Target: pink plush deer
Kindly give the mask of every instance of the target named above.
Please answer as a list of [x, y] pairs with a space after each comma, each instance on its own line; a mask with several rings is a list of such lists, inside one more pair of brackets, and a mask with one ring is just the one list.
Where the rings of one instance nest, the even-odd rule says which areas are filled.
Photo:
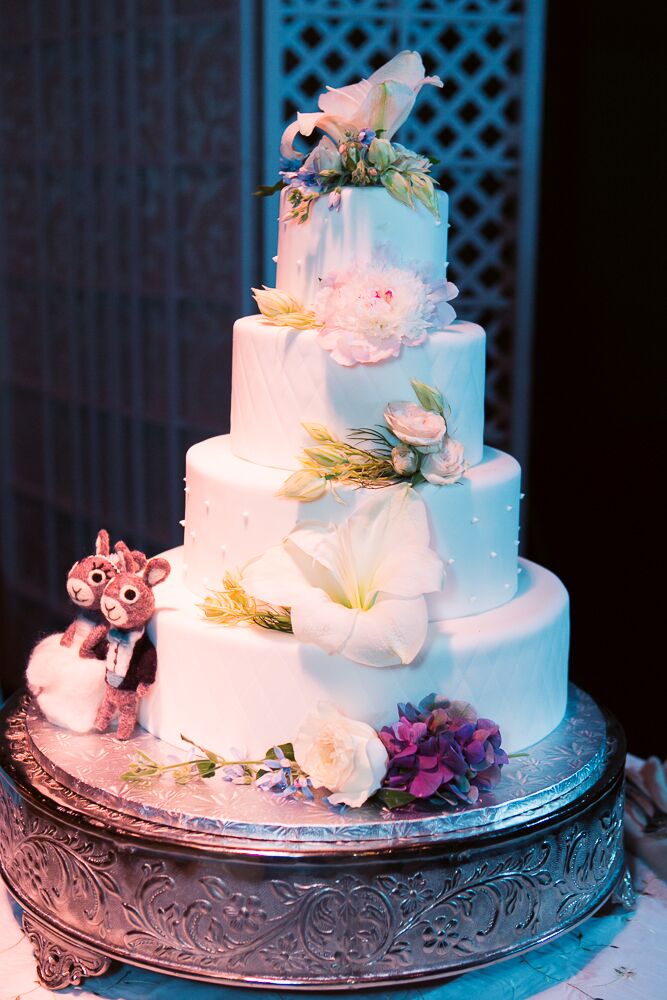
[[135, 727], [140, 697], [145, 696], [156, 677], [157, 665], [157, 653], [145, 630], [155, 608], [153, 588], [167, 578], [170, 572], [170, 565], [167, 560], [157, 557], [146, 561], [142, 554], [132, 552], [120, 541], [115, 547], [119, 557], [119, 572], [108, 582], [101, 599], [101, 611], [108, 623], [106, 639], [106, 680], [104, 697], [96, 716], [95, 727], [100, 732], [106, 731], [115, 715], [119, 716], [116, 737], [121, 740], [129, 739]]
[[89, 555], [74, 563], [68, 574], [67, 583], [67, 590], [69, 597], [78, 610], [78, 614], [61, 637], [60, 642], [62, 646], [71, 647], [76, 637], [82, 639], [78, 654], [83, 657], [94, 657], [96, 648], [105, 637], [109, 627], [100, 611], [100, 601], [105, 588], [109, 582], [118, 572], [118, 556], [110, 554], [110, 542], [108, 532], [103, 529], [98, 532], [94, 555]]

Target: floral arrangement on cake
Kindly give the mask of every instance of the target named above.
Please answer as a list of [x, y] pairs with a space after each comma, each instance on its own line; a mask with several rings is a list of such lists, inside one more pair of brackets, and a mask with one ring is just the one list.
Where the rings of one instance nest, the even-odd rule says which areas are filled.
[[436, 280], [427, 268], [415, 265], [410, 268], [400, 267], [386, 254], [370, 263], [354, 264], [345, 270], [323, 276], [312, 310], [307, 309], [293, 297], [277, 288], [253, 288], [253, 295], [264, 318], [273, 325], [299, 329], [314, 329], [318, 331], [318, 342], [339, 365], [350, 367], [359, 364], [374, 364], [400, 355], [402, 347], [415, 347], [423, 343], [431, 331], [449, 327], [457, 315], [449, 302], [459, 294], [454, 283]]
[[200, 606], [208, 620], [225, 625], [253, 625], [294, 634], [300, 641], [318, 646], [329, 654], [339, 654], [357, 663], [378, 667], [412, 663], [426, 640], [428, 614], [425, 594], [440, 590], [444, 564], [429, 545], [430, 535], [425, 503], [413, 489], [400, 486], [385, 496], [370, 496], [340, 525], [306, 521], [294, 528], [281, 544], [270, 548], [246, 565], [239, 577], [227, 576], [222, 590], [210, 594]]
[[458, 483], [467, 469], [463, 445], [449, 435], [449, 409], [440, 390], [415, 379], [410, 381], [418, 402], [396, 401], [388, 403], [384, 411], [385, 426], [356, 429], [350, 432], [347, 441], [343, 441], [322, 425], [303, 423], [304, 428], [313, 440], [314, 445], [304, 450], [300, 459], [302, 468], [290, 476], [279, 491], [279, 495], [307, 502], [319, 499], [329, 489], [339, 484], [356, 487], [375, 488], [391, 486], [401, 482], [415, 486], [425, 482], [440, 486]]
[[270, 748], [262, 760], [229, 760], [182, 737], [200, 753], [184, 762], [161, 764], [142, 752], [122, 778], [129, 782], [148, 781], [171, 772], [179, 784], [198, 778], [210, 778], [219, 771], [225, 780], [259, 787], [283, 795], [313, 800], [316, 787], [328, 790], [326, 801], [333, 806], [360, 807], [371, 799], [387, 808], [402, 808], [418, 803], [458, 808], [474, 805], [483, 793], [492, 791], [501, 779], [501, 768], [509, 762], [496, 722], [478, 717], [471, 705], [431, 694], [418, 705], [398, 705], [398, 720], [376, 731], [368, 724], [348, 718], [330, 703], [321, 703], [306, 716], [293, 742]]
[[[429, 173], [434, 161], [390, 140], [408, 117], [423, 85], [444, 86], [438, 76], [426, 76], [421, 56], [416, 52], [402, 51], [368, 78], [341, 88], [330, 88], [318, 97], [318, 112], [297, 114], [297, 119], [284, 130], [280, 148], [282, 160], [281, 179], [275, 186], [258, 188], [257, 194], [268, 195], [285, 187], [290, 208], [287, 218], [306, 222], [314, 200], [328, 193], [330, 209], [338, 209], [342, 189], [347, 186], [382, 186], [396, 199], [411, 207], [420, 202], [439, 220], [439, 214], [434, 180]], [[317, 128], [324, 136], [307, 157], [293, 146], [297, 134], [310, 137]]]

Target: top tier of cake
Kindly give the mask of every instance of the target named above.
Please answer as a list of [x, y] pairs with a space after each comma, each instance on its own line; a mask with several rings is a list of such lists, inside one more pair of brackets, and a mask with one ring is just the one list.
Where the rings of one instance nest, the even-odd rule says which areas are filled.
[[427, 268], [434, 281], [444, 282], [446, 270], [448, 201], [447, 194], [439, 190], [437, 197], [440, 216], [439, 221], [419, 202], [411, 209], [392, 197], [381, 187], [347, 188], [340, 191], [340, 205], [334, 210], [330, 210], [326, 196], [313, 202], [307, 222], [301, 223], [288, 219], [290, 210], [285, 190], [281, 193], [276, 286], [293, 297], [308, 309], [312, 307], [323, 279], [354, 266], [360, 266], [385, 257], [398, 267]]

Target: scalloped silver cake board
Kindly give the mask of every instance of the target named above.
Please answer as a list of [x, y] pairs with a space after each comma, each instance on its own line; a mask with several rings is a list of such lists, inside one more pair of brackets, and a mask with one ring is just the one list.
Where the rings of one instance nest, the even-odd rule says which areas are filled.
[[439, 812], [387, 811], [372, 806], [337, 813], [321, 801], [298, 802], [215, 778], [182, 786], [165, 777], [145, 787], [120, 781], [139, 748], [160, 761], [177, 760], [184, 755], [144, 732], [126, 744], [109, 735], [75, 735], [46, 723], [27, 695], [14, 696], [0, 716], [0, 874], [24, 912], [24, 927], [33, 944], [40, 981], [55, 990], [104, 972], [113, 959], [192, 979], [239, 985], [317, 990], [387, 985], [457, 974], [525, 952], [573, 928], [611, 898], [630, 907], [633, 893], [624, 866], [622, 831], [625, 745], [622, 729], [585, 694], [571, 685], [567, 712], [559, 728], [504, 768], [500, 786], [473, 808]]

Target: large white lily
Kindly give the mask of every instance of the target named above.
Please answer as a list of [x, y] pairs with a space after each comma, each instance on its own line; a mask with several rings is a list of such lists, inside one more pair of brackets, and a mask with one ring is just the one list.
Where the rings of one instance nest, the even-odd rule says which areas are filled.
[[410, 113], [420, 90], [426, 83], [442, 87], [442, 82], [438, 76], [426, 76], [420, 54], [406, 50], [400, 53], [366, 79], [342, 88], [327, 87], [327, 92], [320, 95], [318, 102], [320, 111], [311, 113], [297, 113], [297, 120], [288, 126], [283, 133], [280, 149], [281, 155], [292, 160], [302, 158], [303, 154], [293, 146], [297, 133], [309, 137], [317, 127], [338, 144], [344, 137], [346, 132], [357, 132], [363, 128], [382, 132], [383, 138], [390, 139], [405, 121]]
[[241, 584], [255, 598], [273, 604], [290, 607], [293, 633], [301, 641], [318, 645], [329, 654], [339, 653], [356, 662], [379, 667], [412, 662], [425, 642], [428, 620], [425, 594], [441, 589], [443, 563], [429, 546], [429, 530], [425, 505], [416, 491], [406, 484], [382, 489], [359, 506], [356, 512], [340, 525], [306, 522], [294, 529], [281, 545], [273, 547], [244, 567]]

